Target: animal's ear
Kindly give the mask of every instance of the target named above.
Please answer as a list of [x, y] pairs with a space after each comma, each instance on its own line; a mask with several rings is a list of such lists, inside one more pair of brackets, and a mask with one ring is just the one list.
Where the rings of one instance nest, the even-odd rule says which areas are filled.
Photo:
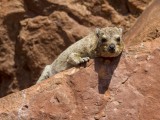
[[101, 32], [100, 28], [96, 28], [95, 32], [98, 38], [100, 37], [101, 33]]
[[121, 28], [119, 28], [120, 33], [122, 34], [123, 33], [123, 29]]

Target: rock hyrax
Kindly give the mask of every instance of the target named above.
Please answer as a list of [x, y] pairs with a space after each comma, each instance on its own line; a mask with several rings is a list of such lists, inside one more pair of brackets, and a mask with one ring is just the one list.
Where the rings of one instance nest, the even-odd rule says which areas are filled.
[[37, 82], [37, 83], [48, 78], [53, 75], [57, 73], [82, 63], [89, 61], [89, 59], [97, 57], [115, 57], [119, 55], [120, 55], [123, 50], [124, 45], [122, 39], [122, 30], [121, 28], [113, 27], [107, 27], [100, 29], [98, 28], [87, 36], [76, 42], [70, 46], [57, 57], [58, 58], [54, 60], [52, 64], [46, 66], [43, 71], [40, 77]]

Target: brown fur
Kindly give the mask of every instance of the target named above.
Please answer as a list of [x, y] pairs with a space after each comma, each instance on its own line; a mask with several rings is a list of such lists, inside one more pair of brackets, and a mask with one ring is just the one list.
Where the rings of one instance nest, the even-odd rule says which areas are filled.
[[[58, 56], [55, 60], [51, 65], [47, 65], [43, 71], [42, 74], [37, 82], [39, 82], [50, 77], [51, 76], [57, 73], [82, 63], [89, 61], [90, 58], [101, 57], [115, 57], [119, 55], [123, 50], [124, 44], [123, 46], [122, 35], [122, 30], [121, 28], [113, 27], [105, 27], [107, 28], [97, 29], [95, 31], [91, 33], [87, 36], [76, 42], [70, 46]], [[114, 45], [114, 50], [113, 48]]]

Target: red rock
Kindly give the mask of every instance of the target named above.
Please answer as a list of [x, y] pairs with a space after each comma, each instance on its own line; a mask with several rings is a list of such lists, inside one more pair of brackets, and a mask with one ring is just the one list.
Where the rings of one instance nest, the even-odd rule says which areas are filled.
[[[0, 98], [6, 95], [29, 87], [33, 85], [39, 76], [43, 68], [46, 64], [50, 64], [64, 49], [74, 42], [82, 38], [92, 30], [92, 27], [102, 27], [107, 26], [112, 24], [119, 25], [124, 27], [125, 31], [129, 29], [132, 25], [137, 18], [125, 8], [129, 8], [124, 0], [119, 1], [108, 1], [80, 0], [75, 1], [73, 0], [62, 1], [40, 0], [16, 0], [8, 1], [2, 0], [0, 3], [1, 12], [0, 13], [0, 78]], [[137, 7], [142, 5], [140, 4], [135, 4]], [[144, 8], [148, 5], [144, 4]], [[152, 37], [155, 34], [151, 34]]]
[[130, 12], [134, 14], [138, 14], [139, 13], [140, 14], [145, 8], [147, 3], [148, 5], [150, 1], [148, 0], [129, 0], [128, 3], [128, 8]]
[[[122, 56], [115, 59], [111, 59], [110, 63], [107, 59], [97, 58], [95, 61], [91, 60], [85, 68], [72, 68], [63, 72], [57, 74], [49, 79], [42, 82], [27, 89], [9, 95], [0, 99], [0, 119], [4, 120], [29, 119], [44, 119], [51, 120], [49, 119], [72, 120], [95, 120], [93, 119], [100, 120], [152, 120], [150, 119], [159, 120], [160, 118], [160, 113], [158, 112], [160, 108], [159, 103], [160, 96], [159, 93], [160, 89], [160, 85], [159, 81], [160, 75], [158, 70], [160, 69], [160, 65], [159, 58], [160, 60], [159, 35], [159, 28], [160, 22], [159, 18], [160, 10], [160, 0], [155, 0], [144, 12], [134, 26], [125, 36], [126, 48]], [[156, 36], [148, 38], [149, 33], [153, 33], [156, 28]]]

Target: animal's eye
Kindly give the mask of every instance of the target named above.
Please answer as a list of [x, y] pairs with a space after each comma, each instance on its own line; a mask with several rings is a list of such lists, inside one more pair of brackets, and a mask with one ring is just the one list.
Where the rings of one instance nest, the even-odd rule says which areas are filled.
[[117, 37], [116, 40], [118, 42], [120, 42], [120, 37]]
[[103, 43], [107, 41], [107, 39], [106, 38], [102, 38], [101, 41]]

